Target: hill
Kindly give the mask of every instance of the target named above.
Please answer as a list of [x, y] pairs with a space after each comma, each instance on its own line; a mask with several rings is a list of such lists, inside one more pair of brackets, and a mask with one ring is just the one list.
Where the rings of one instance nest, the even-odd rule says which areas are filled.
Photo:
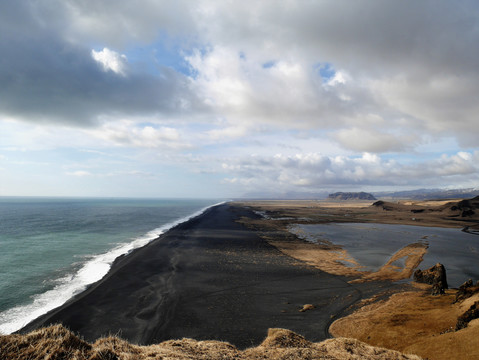
[[475, 196], [479, 195], [479, 190], [474, 188], [469, 188], [465, 189], [420, 189], [404, 191], [379, 192], [375, 192], [374, 195], [379, 198], [407, 199], [415, 200], [438, 199], [458, 199], [471, 198]]
[[377, 200], [372, 194], [364, 192], [337, 192], [328, 195], [328, 199], [337, 200]]

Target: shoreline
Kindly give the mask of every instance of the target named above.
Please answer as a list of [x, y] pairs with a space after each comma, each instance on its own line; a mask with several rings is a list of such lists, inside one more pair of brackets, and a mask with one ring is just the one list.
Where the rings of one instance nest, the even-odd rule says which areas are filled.
[[[286, 328], [301, 334], [311, 341], [320, 341], [330, 337], [328, 331], [330, 323], [354, 303], [397, 285], [386, 282], [358, 284], [348, 284], [349, 278], [329, 274], [286, 255], [237, 221], [243, 216], [258, 217], [250, 209], [228, 203], [211, 207], [202, 214], [176, 226], [145, 246], [117, 259], [106, 276], [62, 306], [35, 320], [19, 331], [23, 333], [55, 323], [61, 323], [90, 341], [113, 333], [133, 343], [151, 344], [170, 339], [188, 337], [198, 340], [215, 340], [228, 341], [241, 349], [260, 344], [269, 328], [275, 327]], [[300, 312], [305, 304], [314, 304], [311, 310]]]
[[[327, 208], [307, 205], [303, 202], [267, 203], [261, 207], [250, 202], [230, 202], [209, 209], [206, 213], [179, 225], [144, 247], [117, 260], [107, 277], [67, 304], [22, 329], [22, 333], [60, 322], [87, 341], [93, 342], [100, 337], [115, 335], [134, 344], [163, 344], [185, 341], [171, 339], [191, 338], [206, 343], [224, 340], [240, 351], [268, 343], [271, 329], [278, 328], [287, 329], [317, 344], [333, 336], [357, 339], [367, 344], [420, 355], [426, 358], [449, 359], [458, 354], [464, 359], [472, 359], [478, 354], [475, 345], [479, 329], [479, 319], [471, 321], [468, 328], [453, 332], [455, 319], [473, 302], [479, 299], [479, 293], [459, 303], [450, 305], [457, 291], [448, 289], [445, 296], [431, 296], [429, 286], [399, 280], [395, 275], [409, 279], [410, 272], [420, 263], [425, 249], [417, 246], [407, 246], [396, 253], [384, 267], [383, 274], [371, 273], [361, 277], [352, 267], [341, 266], [341, 261], [349, 261], [347, 252], [330, 242], [309, 243], [288, 230], [290, 223], [368, 222], [379, 217], [401, 223], [410, 215], [411, 207], [400, 206], [391, 212], [377, 207], [341, 206]], [[424, 211], [423, 223], [439, 223], [457, 228], [458, 220], [448, 207]], [[477, 215], [461, 220], [477, 230]], [[397, 268], [398, 259], [404, 259], [403, 269]], [[423, 212], [413, 207], [414, 214]]]
[[71, 264], [72, 271], [66, 272], [55, 279], [47, 279], [47, 281], [54, 281], [56, 285], [46, 291], [33, 294], [34, 300], [3, 310], [0, 314], [0, 333], [12, 333], [19, 330], [27, 324], [70, 301], [106, 276], [110, 270], [114, 262], [123, 257], [153, 241], [166, 232], [178, 225], [200, 215], [211, 207], [224, 203], [220, 202], [202, 207], [189, 213], [185, 212], [176, 218], [171, 217], [168, 221], [159, 224], [142, 233], [136, 234], [127, 241], [112, 242], [114, 245], [96, 252], [81, 254], [82, 260], [78, 261], [79, 266], [74, 270]]

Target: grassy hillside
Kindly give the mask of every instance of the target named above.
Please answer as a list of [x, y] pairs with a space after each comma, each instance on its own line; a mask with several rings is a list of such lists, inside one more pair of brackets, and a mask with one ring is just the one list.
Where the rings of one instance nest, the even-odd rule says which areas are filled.
[[343, 338], [331, 339], [318, 343], [311, 343], [302, 337], [288, 330], [280, 329], [270, 329], [266, 338], [262, 344], [256, 347], [244, 350], [239, 350], [228, 343], [215, 341], [199, 341], [188, 339], [166, 341], [156, 345], [142, 346], [133, 345], [116, 337], [101, 338], [93, 344], [87, 343], [61, 325], [57, 325], [37, 330], [25, 335], [12, 335], [0, 336], [0, 360], [8, 360], [20, 359], [25, 360], [58, 360], [62, 359], [85, 360], [97, 360], [188, 359], [313, 359], [343, 360], [352, 359], [391, 360], [419, 360], [419, 356], [411, 355], [404, 355], [396, 351], [388, 350], [367, 345], [357, 340]]

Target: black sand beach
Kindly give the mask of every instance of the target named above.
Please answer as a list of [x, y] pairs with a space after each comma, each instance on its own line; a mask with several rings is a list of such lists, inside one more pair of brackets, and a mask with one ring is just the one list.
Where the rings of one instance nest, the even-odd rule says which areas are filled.
[[[157, 343], [168, 339], [188, 337], [200, 340], [218, 340], [227, 341], [241, 348], [257, 345], [265, 338], [268, 328], [277, 327], [293, 330], [312, 341], [320, 341], [328, 337], [328, 325], [349, 306], [364, 297], [368, 297], [391, 285], [383, 283], [347, 284], [347, 278], [328, 274], [285, 255], [262, 239], [253, 231], [236, 222], [240, 216], [256, 216], [247, 208], [224, 204], [212, 208], [202, 215], [177, 226], [146, 246], [118, 259], [106, 277], [63, 306], [34, 321], [20, 331], [24, 333], [49, 324], [61, 323], [90, 341], [109, 334], [117, 335], [134, 343], [143, 344]], [[304, 312], [299, 311], [306, 304], [313, 304], [315, 308]]]

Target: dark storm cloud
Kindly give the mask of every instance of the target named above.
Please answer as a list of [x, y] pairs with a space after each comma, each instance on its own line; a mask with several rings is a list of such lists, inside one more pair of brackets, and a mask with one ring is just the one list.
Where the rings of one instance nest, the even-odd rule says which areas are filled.
[[[0, 85], [0, 114], [35, 121], [59, 122], [77, 125], [92, 123], [101, 115], [128, 114], [139, 115], [160, 113], [165, 114], [186, 112], [197, 101], [189, 88], [188, 78], [166, 67], [160, 68], [160, 76], [154, 76], [132, 70], [123, 76], [112, 71], [105, 71], [101, 65], [92, 58], [90, 49], [77, 43], [62, 38], [60, 29], [52, 28], [48, 18], [41, 18], [31, 2], [3, 2], [0, 6]], [[55, 25], [60, 23], [57, 19]]]

